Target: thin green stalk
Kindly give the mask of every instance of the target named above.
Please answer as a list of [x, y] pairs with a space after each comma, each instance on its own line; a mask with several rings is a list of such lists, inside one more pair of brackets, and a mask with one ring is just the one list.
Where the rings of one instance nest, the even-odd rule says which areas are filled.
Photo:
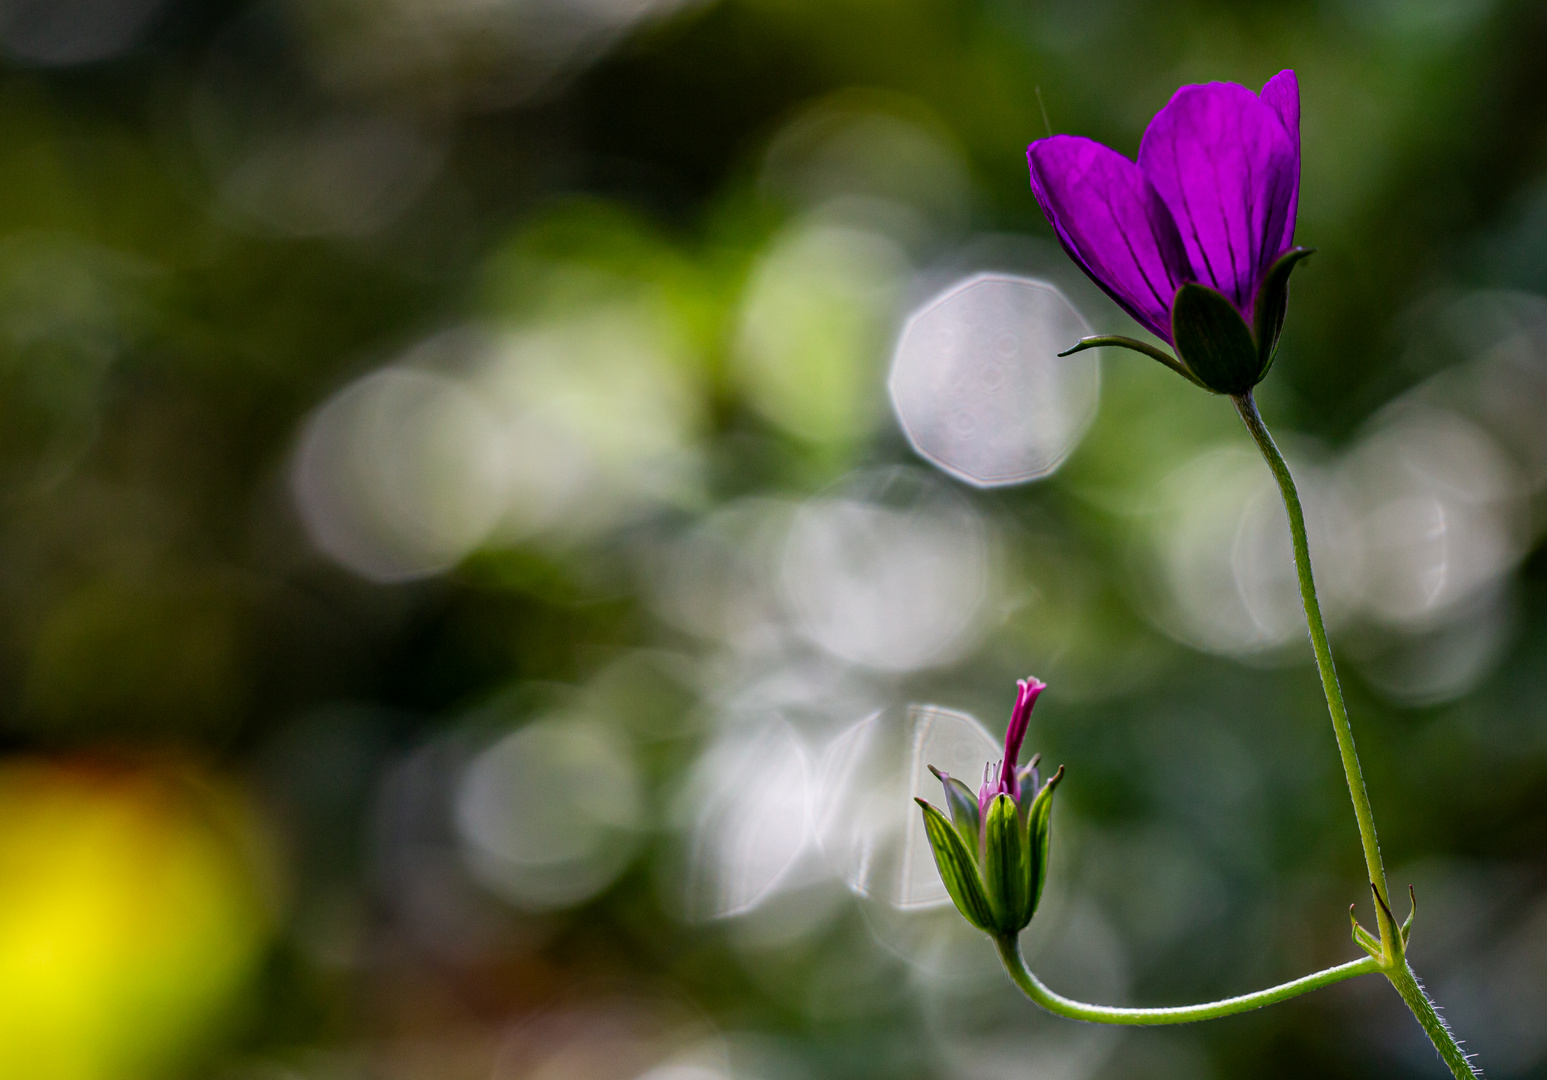
[[[1353, 735], [1334, 665], [1313, 578], [1304, 515], [1295, 485], [1286, 463], [1261, 418], [1250, 392], [1233, 399], [1238, 411], [1273, 473], [1288, 515], [1301, 596], [1308, 623], [1310, 635], [1357, 820], [1369, 879], [1382, 898], [1389, 900], [1389, 892], [1370, 802], [1355, 747]], [[1387, 939], [1386, 921], [1378, 914], [1383, 942]]]
[[1379, 972], [1382, 968], [1374, 958], [1366, 957], [1312, 974], [1265, 990], [1208, 1003], [1168, 1008], [1128, 1008], [1087, 1004], [1063, 997], [1048, 988], [1027, 968], [1016, 937], [995, 938], [1001, 958], [1010, 977], [1029, 999], [1050, 1012], [1072, 1019], [1097, 1023], [1125, 1025], [1162, 1025], [1188, 1023], [1218, 1018], [1267, 1006], [1357, 976]]
[[1314, 583], [1303, 511], [1291, 473], [1261, 418], [1250, 392], [1233, 398], [1238, 411], [1275, 478], [1288, 515], [1303, 606], [1360, 833], [1370, 883], [1375, 892], [1377, 922], [1380, 932], [1378, 968], [1398, 991], [1457, 1080], [1473, 1080], [1480, 1077], [1416, 979], [1405, 959], [1405, 940], [1391, 912], [1386, 877], [1370, 803], [1334, 665]]

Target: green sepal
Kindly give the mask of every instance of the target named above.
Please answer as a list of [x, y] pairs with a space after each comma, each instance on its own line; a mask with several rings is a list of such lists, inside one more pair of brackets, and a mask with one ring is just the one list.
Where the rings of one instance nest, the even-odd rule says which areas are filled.
[[995, 914], [998, 932], [1005, 934], [1016, 933], [1028, 924], [1032, 915], [1031, 880], [1031, 864], [1027, 833], [1013, 799], [1006, 793], [995, 797], [989, 808], [985, 831], [983, 878]]
[[1039, 903], [1046, 879], [1049, 859], [1052, 802], [1054, 790], [1064, 775], [1064, 766], [1060, 767], [1044, 784], [1032, 801], [1027, 816], [1028, 845], [1030, 852], [1030, 893], [1032, 914]]
[[1377, 918], [1382, 931], [1381, 937], [1383, 941], [1390, 941], [1398, 959], [1405, 953], [1406, 936], [1398, 924], [1389, 905], [1372, 881], [1371, 890], [1377, 904]]
[[1349, 911], [1352, 928], [1352, 935], [1354, 942], [1370, 956], [1378, 961], [1382, 961], [1384, 957], [1384, 951], [1378, 940], [1361, 926], [1357, 919], [1355, 912], [1355, 905], [1351, 904]]
[[1297, 264], [1316, 250], [1308, 248], [1292, 248], [1279, 257], [1268, 269], [1259, 286], [1254, 303], [1254, 328], [1258, 357], [1257, 382], [1265, 377], [1274, 359], [1287, 308], [1287, 292], [1290, 275]]
[[977, 797], [965, 783], [940, 771], [931, 765], [928, 770], [942, 783], [951, 819], [972, 854], [976, 857], [981, 829]]
[[951, 898], [962, 915], [975, 927], [989, 933], [997, 931], [995, 915], [978, 873], [977, 865], [956, 829], [941, 812], [923, 799], [916, 799], [923, 812], [926, 834], [943, 882]]
[[1204, 387], [1222, 394], [1237, 395], [1245, 393], [1255, 385], [1260, 367], [1252, 334], [1241, 314], [1225, 296], [1203, 285], [1189, 283], [1181, 286], [1175, 296], [1172, 309], [1173, 342], [1182, 361]]
[[1132, 338], [1118, 335], [1102, 335], [1083, 338], [1074, 346], [1057, 355], [1064, 357], [1092, 348], [1103, 347], [1119, 347], [1142, 354], [1156, 360], [1194, 384], [1203, 387], [1204, 385], [1181, 361], [1164, 350]]

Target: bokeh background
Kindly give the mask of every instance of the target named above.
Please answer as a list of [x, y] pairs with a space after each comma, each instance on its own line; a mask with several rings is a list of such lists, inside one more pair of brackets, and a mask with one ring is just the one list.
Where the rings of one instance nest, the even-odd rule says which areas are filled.
[[1090, 135], [1133, 155], [1145, 123], [1180, 83], [1300, 73], [1305, 165], [1298, 240], [1320, 250], [1295, 276], [1284, 346], [1259, 399], [1303, 479], [1324, 595], [1395, 888], [1417, 886], [1413, 962], [1494, 1078], [1547, 1077], [1547, 91], [1547, 11], [1524, 0], [1313, 0], [1249, 4], [1090, 0], [0, 0], [0, 1075], [35, 1080], [1067, 1080], [1443, 1076], [1395, 994], [1371, 979], [1205, 1027], [1128, 1033], [1051, 1020], [1017, 997], [921, 862], [910, 802], [930, 762], [972, 776], [993, 753], [1020, 675], [1048, 680], [1027, 745], [1063, 765], [1049, 894], [1024, 944], [1054, 987], [1103, 1002], [1161, 1005], [1237, 993], [1351, 958], [1346, 906], [1373, 924], [1356, 834], [1296, 600], [1282, 512], [1230, 406], [1132, 354], [1052, 359], [1086, 329], [1135, 331], [1061, 256], [1027, 189], [1023, 147], [1048, 129]]

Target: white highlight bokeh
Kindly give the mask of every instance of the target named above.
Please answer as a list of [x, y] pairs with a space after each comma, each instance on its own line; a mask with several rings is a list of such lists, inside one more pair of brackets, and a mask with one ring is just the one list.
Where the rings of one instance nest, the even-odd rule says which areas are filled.
[[776, 894], [808, 848], [811, 838], [813, 788], [808, 750], [799, 735], [779, 717], [772, 716], [729, 731], [704, 754], [686, 788], [683, 806], [692, 816], [690, 862], [686, 883], [686, 912], [691, 919], [711, 919], [746, 914]]
[[306, 423], [293, 467], [292, 484], [302, 519], [313, 542], [327, 555], [362, 576], [381, 582], [403, 581], [436, 573], [456, 563], [488, 537], [506, 510], [509, 459], [507, 434], [492, 410], [457, 379], [406, 367], [382, 369], [353, 383], [324, 404]]
[[1446, 610], [1442, 620], [1428, 620], [1417, 626], [1392, 628], [1369, 625], [1350, 641], [1349, 650], [1366, 681], [1397, 702], [1414, 706], [1446, 702], [1476, 687], [1493, 669], [1513, 639], [1520, 619], [1512, 581], [1502, 578], [1490, 587]]
[[833, 881], [893, 912], [915, 912], [943, 907], [950, 902], [934, 864], [914, 796], [943, 806], [942, 786], [927, 769], [931, 764], [976, 787], [987, 764], [1002, 753], [997, 742], [971, 715], [936, 706], [882, 709], [830, 736], [806, 736], [777, 714], [738, 718], [704, 755], [683, 795], [679, 813], [686, 811], [691, 839], [686, 883], [688, 916], [699, 920], [750, 914], [783, 893]]
[[926, 476], [908, 469], [892, 468], [854, 475], [831, 494], [808, 501], [796, 514], [786, 540], [780, 570], [781, 594], [799, 632], [811, 642], [851, 663], [891, 672], [916, 670], [948, 662], [971, 648], [983, 630], [985, 601], [992, 568], [988, 526], [966, 500]]
[[688, 1062], [669, 1062], [653, 1068], [640, 1075], [636, 1080], [732, 1080], [726, 1072], [703, 1064]]
[[777, 600], [774, 578], [779, 553], [798, 504], [773, 498], [751, 497], [723, 505], [647, 554], [641, 583], [654, 613], [670, 626], [710, 642], [719, 642], [738, 652], [752, 652], [775, 643], [782, 633], [783, 614]]
[[[1160, 487], [1143, 526], [1159, 595], [1153, 611], [1158, 622], [1174, 637], [1204, 651], [1237, 657], [1259, 654], [1305, 640], [1305, 627], [1286, 513], [1270, 473], [1256, 452], [1234, 448], [1205, 451], [1172, 473]], [[1305, 510], [1320, 598], [1328, 625], [1339, 625], [1359, 587], [1362, 567], [1355, 516], [1334, 475], [1293, 455], [1291, 465]]]
[[1365, 612], [1381, 624], [1415, 630], [1432, 628], [1457, 606], [1476, 596], [1516, 565], [1526, 550], [1526, 489], [1518, 468], [1485, 430], [1454, 413], [1404, 404], [1380, 415], [1351, 455], [1347, 466], [1362, 495], [1362, 529], [1370, 569], [1364, 596]]
[[455, 822], [469, 866], [482, 883], [519, 906], [533, 911], [567, 907], [590, 898], [614, 881], [631, 860], [643, 822], [643, 804], [637, 767], [615, 733], [582, 717], [560, 716], [527, 725], [484, 750], [466, 768], [455, 796]]
[[943, 789], [927, 767], [933, 765], [977, 789], [985, 764], [1003, 755], [1000, 746], [971, 715], [935, 706], [924, 705], [881, 711], [840, 734], [824, 751], [819, 772], [817, 834], [824, 854], [833, 872], [853, 891], [903, 910], [936, 907], [949, 901], [936, 868], [914, 797], [922, 797], [944, 809]]
[[[1478, 684], [1506, 648], [1515, 622], [1510, 577], [1531, 546], [1530, 482], [1518, 463], [1482, 425], [1456, 412], [1425, 403], [1436, 396], [1426, 385], [1377, 414], [1345, 452], [1332, 462], [1306, 461], [1289, 439], [1289, 460], [1305, 510], [1320, 601], [1330, 630], [1345, 632], [1347, 646], [1367, 680], [1395, 700], [1413, 705], [1448, 700]], [[1286, 517], [1272, 477], [1259, 456], [1243, 448], [1205, 450], [1165, 480], [1142, 529], [1158, 595], [1152, 614], [1170, 635], [1203, 651], [1232, 656], [1289, 656], [1286, 646], [1303, 647], [1305, 629]], [[1455, 373], [1446, 373], [1443, 382], [1455, 389]]]
[[943, 470], [973, 485], [987, 487], [1021, 483], [1052, 474], [1078, 444], [1094, 418], [1099, 398], [1100, 364], [1094, 356], [1060, 357], [1056, 355], [1091, 333], [1089, 325], [1055, 285], [1036, 280], [984, 272], [957, 283], [921, 307], [905, 324], [892, 364], [888, 387], [898, 421], [916, 451]]
[[500, 416], [508, 442], [511, 496], [500, 524], [499, 538], [508, 543], [545, 532], [571, 539], [594, 535], [655, 504], [682, 499], [698, 489], [700, 460], [696, 444], [703, 409], [682, 354], [683, 345], [662, 328], [659, 314], [641, 305], [619, 303], [496, 338], [468, 381], [478, 395]]
[[480, 548], [537, 540], [555, 547], [590, 539], [664, 502], [689, 499], [700, 486], [701, 459], [697, 444], [703, 406], [668, 333], [639, 305], [598, 308], [589, 315], [502, 334], [470, 328], [438, 334], [413, 349], [399, 363], [356, 380], [324, 403], [307, 421], [292, 468], [292, 485], [307, 533], [322, 552], [361, 576], [389, 583], [443, 572]]

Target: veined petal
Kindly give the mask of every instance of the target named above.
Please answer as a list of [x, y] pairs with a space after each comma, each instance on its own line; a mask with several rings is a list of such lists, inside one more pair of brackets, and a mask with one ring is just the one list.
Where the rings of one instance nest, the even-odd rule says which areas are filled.
[[[1183, 86], [1151, 122], [1141, 141], [1138, 165], [1173, 215], [1197, 281], [1226, 296], [1250, 323], [1257, 281], [1284, 247], [1284, 236], [1293, 234], [1293, 213], [1298, 184], [1298, 154], [1278, 109], [1244, 87], [1229, 82]], [[1272, 96], [1279, 103], [1282, 86]]]
[[1260, 98], [1277, 113], [1291, 141], [1295, 155], [1292, 186], [1286, 222], [1278, 244], [1279, 254], [1293, 247], [1293, 237], [1296, 219], [1300, 176], [1300, 105], [1298, 84], [1294, 71], [1286, 69], [1277, 74], [1264, 85]]
[[1162, 200], [1135, 163], [1103, 145], [1081, 137], [1059, 135], [1031, 143], [1027, 152], [1033, 193], [1066, 251], [1093, 281], [1140, 323], [1169, 343], [1171, 338], [1169, 307], [1179, 285], [1194, 278], [1177, 226]]
[[1287, 69], [1272, 77], [1264, 86], [1259, 97], [1277, 113], [1290, 139], [1296, 155], [1300, 153], [1300, 105], [1297, 79], [1293, 70]]

